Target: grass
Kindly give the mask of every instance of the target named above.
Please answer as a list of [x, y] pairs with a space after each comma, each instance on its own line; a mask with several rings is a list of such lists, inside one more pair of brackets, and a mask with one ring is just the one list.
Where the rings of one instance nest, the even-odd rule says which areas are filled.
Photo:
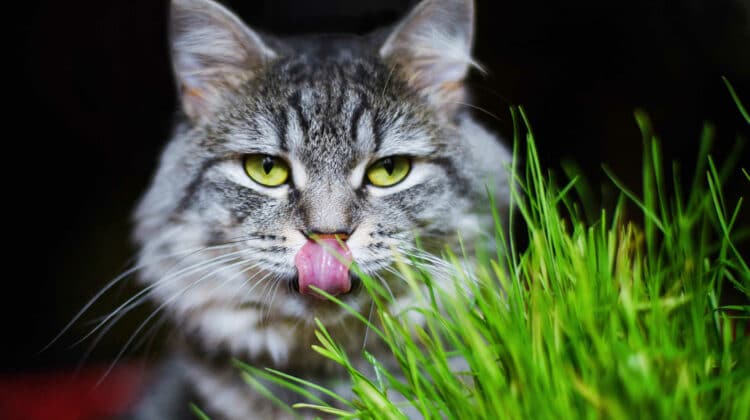
[[[736, 226], [742, 202], [728, 203], [721, 188], [735, 169], [728, 165], [719, 169], [708, 154], [712, 131], [707, 128], [699, 155], [699, 169], [689, 191], [682, 191], [678, 173], [666, 170], [657, 140], [645, 114], [635, 113], [644, 138], [642, 197], [624, 188], [614, 175], [609, 176], [622, 192], [621, 201], [610, 211], [600, 210], [594, 220], [583, 215], [585, 184], [577, 178], [560, 187], [540, 165], [534, 139], [522, 110], [514, 110], [516, 155], [525, 155], [524, 167], [512, 168], [519, 186], [513, 198], [516, 211], [511, 215], [527, 226], [528, 246], [519, 250], [517, 238], [505, 236], [508, 222], [495, 213], [497, 244], [511, 244], [487, 255], [480, 255], [470, 275], [459, 269], [452, 284], [438, 288], [428, 272], [397, 263], [402, 276], [416, 296], [415, 305], [397, 314], [389, 310], [390, 296], [379, 283], [362, 275], [376, 308], [373, 322], [356, 314], [390, 348], [399, 368], [389, 370], [371, 354], [349, 355], [342, 349], [322, 324], [318, 324], [318, 344], [314, 350], [341, 365], [348, 373], [353, 394], [348, 397], [279, 372], [242, 365], [247, 381], [262, 391], [261, 380], [280, 383], [299, 393], [301, 402], [294, 408], [312, 408], [344, 418], [383, 419], [406, 418], [406, 412], [418, 411], [423, 418], [476, 419], [523, 418], [750, 418], [750, 338], [744, 330], [750, 319], [749, 304], [720, 307], [720, 296], [730, 287], [750, 303], [750, 269], [734, 243], [748, 236], [748, 227]], [[643, 218], [640, 224], [629, 222], [624, 215], [627, 202], [634, 203]], [[362, 357], [370, 364], [366, 371], [356, 370], [352, 357]], [[409, 322], [411, 311], [424, 316], [424, 326]], [[458, 265], [459, 256], [446, 249], [444, 258]], [[464, 359], [467, 365], [458, 373], [452, 366], [456, 359]], [[746, 119], [750, 122], [732, 89], [727, 85]], [[740, 181], [750, 183], [746, 169]]]

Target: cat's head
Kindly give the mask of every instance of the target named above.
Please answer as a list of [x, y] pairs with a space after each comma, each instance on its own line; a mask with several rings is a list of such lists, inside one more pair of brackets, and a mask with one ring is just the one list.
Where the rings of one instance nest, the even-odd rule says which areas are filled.
[[501, 198], [507, 193], [503, 165], [509, 157], [498, 141], [463, 112], [464, 80], [471, 64], [474, 10], [471, 0], [425, 0], [392, 29], [367, 36], [314, 36], [296, 39], [279, 39], [254, 32], [229, 11], [211, 0], [173, 0], [171, 6], [171, 52], [184, 118], [164, 152], [155, 178], [136, 214], [136, 239], [141, 247], [142, 278], [151, 295], [179, 321], [212, 343], [226, 343], [233, 349], [255, 351], [261, 325], [271, 325], [263, 339], [269, 353], [292, 338], [277, 325], [308, 325], [316, 315], [332, 322], [342, 313], [316, 295], [316, 287], [342, 298], [361, 310], [367, 298], [357, 290], [357, 279], [348, 268], [353, 262], [364, 272], [388, 281], [387, 272], [396, 254], [415, 255], [414, 237], [445, 239], [465, 227], [468, 238], [481, 229], [481, 216], [474, 211], [477, 199], [485, 196], [487, 181]]

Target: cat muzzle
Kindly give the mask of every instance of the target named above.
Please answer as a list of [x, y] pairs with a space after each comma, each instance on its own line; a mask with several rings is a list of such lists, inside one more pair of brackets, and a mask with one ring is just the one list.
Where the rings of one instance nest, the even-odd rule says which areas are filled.
[[349, 269], [352, 263], [352, 253], [340, 235], [313, 235], [295, 256], [295, 264], [297, 271], [296, 288], [300, 294], [312, 296], [321, 299], [326, 299], [323, 295], [316, 292], [316, 288], [334, 296], [342, 295], [350, 292], [359, 282], [358, 276], [351, 274]]

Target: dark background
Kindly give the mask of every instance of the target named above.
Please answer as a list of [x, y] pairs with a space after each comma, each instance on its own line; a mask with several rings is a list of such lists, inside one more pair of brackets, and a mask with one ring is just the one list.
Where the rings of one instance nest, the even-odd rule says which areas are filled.
[[[3, 219], [11, 231], [6, 240], [2, 314], [3, 332], [0, 371], [26, 371], [71, 365], [81, 360], [88, 343], [68, 349], [96, 319], [134, 292], [130, 285], [109, 294], [49, 350], [38, 352], [102, 286], [125, 268], [134, 251], [129, 242], [130, 214], [156, 166], [159, 151], [166, 142], [176, 105], [165, 34], [167, 7], [166, 0], [72, 1], [47, 0], [25, 3], [26, 10], [3, 13], [5, 22], [19, 31], [4, 44], [20, 53], [3, 61], [13, 75], [5, 80], [4, 157], [3, 207], [12, 214]], [[508, 138], [511, 128], [508, 105], [523, 104], [531, 119], [545, 166], [557, 168], [564, 159], [578, 163], [596, 187], [605, 181], [600, 165], [604, 162], [636, 191], [639, 185], [641, 141], [632, 113], [638, 107], [648, 112], [663, 141], [666, 158], [680, 160], [686, 179], [691, 177], [703, 121], [711, 121], [718, 131], [714, 151], [721, 161], [739, 136], [750, 137], [719, 76], [728, 76], [747, 105], [750, 101], [750, 8], [746, 2], [729, 0], [533, 1], [478, 1], [476, 57], [490, 73], [485, 77], [473, 73], [470, 81], [476, 93], [477, 117]], [[396, 20], [414, 1], [276, 0], [262, 2], [237, 0], [226, 3], [255, 28], [279, 34], [352, 31], [362, 33]], [[148, 312], [140, 311], [107, 334], [86, 360], [93, 362], [111, 359]], [[748, 182], [737, 175], [729, 182], [730, 195], [748, 191]], [[749, 147], [745, 147], [742, 158], [747, 169]], [[611, 186], [598, 192], [607, 200]]]

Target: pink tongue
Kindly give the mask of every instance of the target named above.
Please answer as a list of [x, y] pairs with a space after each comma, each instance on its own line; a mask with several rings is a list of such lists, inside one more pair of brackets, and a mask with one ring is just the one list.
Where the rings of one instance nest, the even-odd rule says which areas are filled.
[[309, 240], [295, 256], [295, 264], [298, 271], [299, 293], [324, 298], [312, 290], [310, 286], [316, 287], [332, 295], [339, 295], [347, 292], [352, 288], [349, 276], [349, 266], [352, 260], [352, 255], [346, 244], [340, 244], [337, 238], [322, 238], [317, 241]]

